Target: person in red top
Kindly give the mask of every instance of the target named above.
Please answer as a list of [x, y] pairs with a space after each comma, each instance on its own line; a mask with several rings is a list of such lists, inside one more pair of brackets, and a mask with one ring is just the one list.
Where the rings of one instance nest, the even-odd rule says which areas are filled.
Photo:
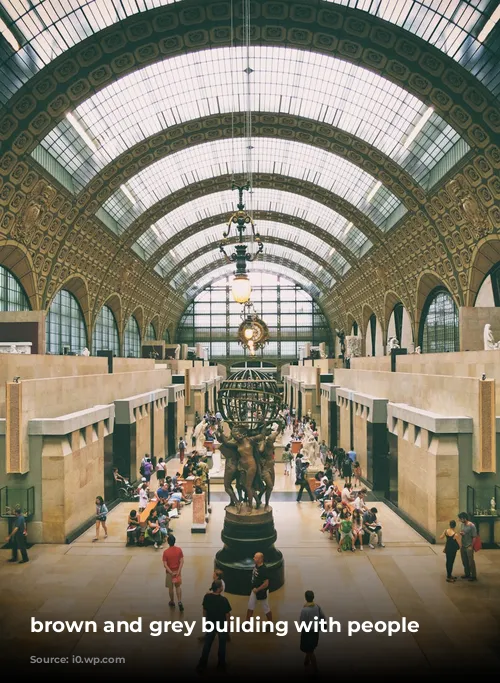
[[182, 602], [182, 592], [181, 588], [182, 582], [181, 574], [184, 562], [184, 557], [183, 552], [175, 543], [176, 539], [173, 535], [169, 535], [167, 540], [169, 547], [163, 552], [163, 562], [166, 573], [166, 579], [165, 584], [169, 591], [169, 595], [170, 599], [169, 604], [170, 607], [175, 607], [174, 594], [174, 588], [177, 596], [179, 610], [182, 612], [184, 609]]

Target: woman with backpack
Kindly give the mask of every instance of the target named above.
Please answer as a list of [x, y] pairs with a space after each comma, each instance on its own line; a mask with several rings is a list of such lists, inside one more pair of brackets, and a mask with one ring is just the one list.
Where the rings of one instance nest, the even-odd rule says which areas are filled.
[[95, 501], [96, 507], [96, 536], [93, 540], [94, 543], [99, 540], [100, 525], [102, 525], [105, 534], [104, 538], [106, 539], [108, 535], [106, 523], [108, 511], [103, 499], [101, 496], [97, 496]]

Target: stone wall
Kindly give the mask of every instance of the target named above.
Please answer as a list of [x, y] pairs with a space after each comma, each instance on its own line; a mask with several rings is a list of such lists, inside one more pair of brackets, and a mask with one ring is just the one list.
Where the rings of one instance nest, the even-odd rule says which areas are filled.
[[[484, 351], [484, 329], [485, 325], [490, 323], [495, 342], [500, 341], [500, 308], [496, 307], [460, 307], [459, 312], [460, 349], [464, 351]], [[500, 351], [498, 351], [498, 361], [500, 365]]]
[[357, 458], [361, 465], [363, 476], [366, 476], [367, 470], [367, 423], [365, 415], [363, 413], [363, 406], [358, 406], [353, 415], [354, 431], [353, 435], [354, 437], [354, 450], [357, 454]]
[[11, 354], [0, 354], [0, 417], [5, 417], [5, 383], [12, 381], [14, 376], [19, 376], [23, 382], [27, 380], [47, 378], [107, 374], [107, 358], [69, 356], [33, 355]]

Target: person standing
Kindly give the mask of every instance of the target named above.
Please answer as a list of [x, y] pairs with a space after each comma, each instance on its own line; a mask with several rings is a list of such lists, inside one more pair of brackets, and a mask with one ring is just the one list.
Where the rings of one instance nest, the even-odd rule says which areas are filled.
[[[217, 634], [219, 639], [218, 648], [218, 663], [217, 668], [224, 671], [226, 667], [225, 655], [228, 636], [227, 632], [222, 631], [222, 627], [229, 621], [232, 609], [230, 604], [226, 597], [222, 595], [223, 591], [223, 582], [220, 580], [214, 580], [211, 586], [211, 590], [204, 597], [202, 605], [205, 622], [212, 624], [213, 630], [205, 634], [204, 639], [204, 647], [196, 670], [200, 672], [206, 668], [211, 648]], [[218, 626], [221, 631], [216, 631]]]
[[349, 454], [346, 454], [344, 461], [342, 463], [342, 476], [345, 480], [345, 484], [350, 486], [351, 484], [352, 473], [353, 461], [350, 459]]
[[163, 458], [160, 458], [156, 466], [157, 481], [159, 486], [162, 486], [164, 482], [166, 475], [166, 463], [165, 463]]
[[461, 557], [464, 568], [464, 575], [460, 578], [475, 582], [477, 579], [474, 555], [474, 540], [477, 536], [477, 531], [475, 525], [470, 521], [467, 512], [462, 512], [458, 515], [461, 522], [461, 528], [460, 535], [462, 539], [461, 546]]
[[182, 600], [182, 578], [181, 574], [184, 563], [184, 557], [182, 549], [175, 545], [176, 538], [172, 535], [168, 535], [168, 543], [169, 547], [163, 552], [163, 563], [166, 573], [166, 579], [165, 584], [169, 591], [169, 607], [175, 607], [174, 594], [174, 589], [177, 597], [178, 605], [180, 612], [184, 611]]
[[445, 547], [443, 551], [446, 556], [446, 562], [447, 582], [455, 582], [457, 578], [452, 575], [454, 562], [458, 551], [460, 547], [460, 537], [456, 529], [456, 520], [451, 520], [447, 529], [441, 534], [440, 538], [445, 539]]
[[357, 459], [357, 455], [353, 448], [352, 448], [348, 451], [347, 455], [353, 464]]
[[95, 501], [96, 507], [96, 535], [93, 541], [95, 542], [99, 540], [99, 536], [100, 526], [102, 525], [105, 534], [104, 538], [106, 539], [108, 535], [106, 523], [108, 511], [103, 499], [101, 496], [98, 496]]
[[187, 446], [186, 442], [184, 441], [182, 437], [181, 437], [179, 441], [179, 445], [178, 445], [180, 464], [182, 465], [184, 460], [185, 450]]
[[285, 447], [283, 454], [284, 470], [284, 475], [291, 475], [291, 468], [293, 457], [291, 451], [291, 445], [289, 442]]
[[256, 552], [253, 559], [255, 563], [252, 573], [252, 591], [249, 599], [247, 613], [247, 621], [251, 618], [256, 607], [257, 601], [261, 602], [267, 620], [272, 621], [272, 613], [268, 601], [269, 574], [268, 569], [264, 562], [264, 555], [260, 552]]
[[[297, 502], [301, 502], [303, 492], [305, 489], [308, 493], [311, 501], [314, 502], [315, 500], [312, 493], [307, 477], [309, 462], [300, 460], [300, 466], [297, 471], [297, 477], [296, 484], [301, 485], [297, 497]], [[296, 458], [296, 468], [297, 466], [297, 462], [298, 458]]]
[[[313, 672], [317, 675], [318, 671], [315, 650], [319, 641], [319, 632], [311, 631], [301, 631], [300, 648], [305, 655], [304, 666], [312, 665]], [[305, 598], [306, 602], [303, 607], [300, 614], [299, 623], [311, 624], [310, 628], [312, 629], [315, 618], [322, 619], [326, 619], [321, 607], [314, 602], [314, 592], [309, 590], [305, 592]]]
[[6, 542], [12, 541], [12, 557], [7, 561], [12, 563], [17, 561], [18, 557], [18, 551], [20, 551], [22, 559], [19, 563], [27, 563], [29, 560], [27, 552], [27, 545], [26, 541], [27, 533], [26, 521], [21, 509], [16, 507], [15, 511], [16, 517], [11, 534], [6, 537]]

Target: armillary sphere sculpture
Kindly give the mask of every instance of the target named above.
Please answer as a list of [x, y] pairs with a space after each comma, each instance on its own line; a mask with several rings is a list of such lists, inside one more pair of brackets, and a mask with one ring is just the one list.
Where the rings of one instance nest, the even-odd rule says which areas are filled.
[[[254, 553], [263, 551], [266, 563], [271, 573], [271, 591], [279, 587], [284, 583], [284, 567], [282, 553], [273, 546], [277, 536], [274, 526], [272, 509], [269, 505], [275, 479], [274, 443], [278, 434], [284, 427], [284, 422], [279, 414], [282, 406], [282, 398], [275, 380], [264, 373], [253, 369], [245, 369], [229, 376], [221, 385], [218, 395], [218, 408], [224, 419], [218, 433], [221, 451], [225, 458], [224, 486], [231, 503], [227, 506], [222, 537], [224, 548], [216, 554], [216, 565], [223, 570], [227, 591], [239, 594], [248, 594]], [[239, 499], [232, 485], [235, 480]], [[265, 505], [260, 504], [264, 495]]]

